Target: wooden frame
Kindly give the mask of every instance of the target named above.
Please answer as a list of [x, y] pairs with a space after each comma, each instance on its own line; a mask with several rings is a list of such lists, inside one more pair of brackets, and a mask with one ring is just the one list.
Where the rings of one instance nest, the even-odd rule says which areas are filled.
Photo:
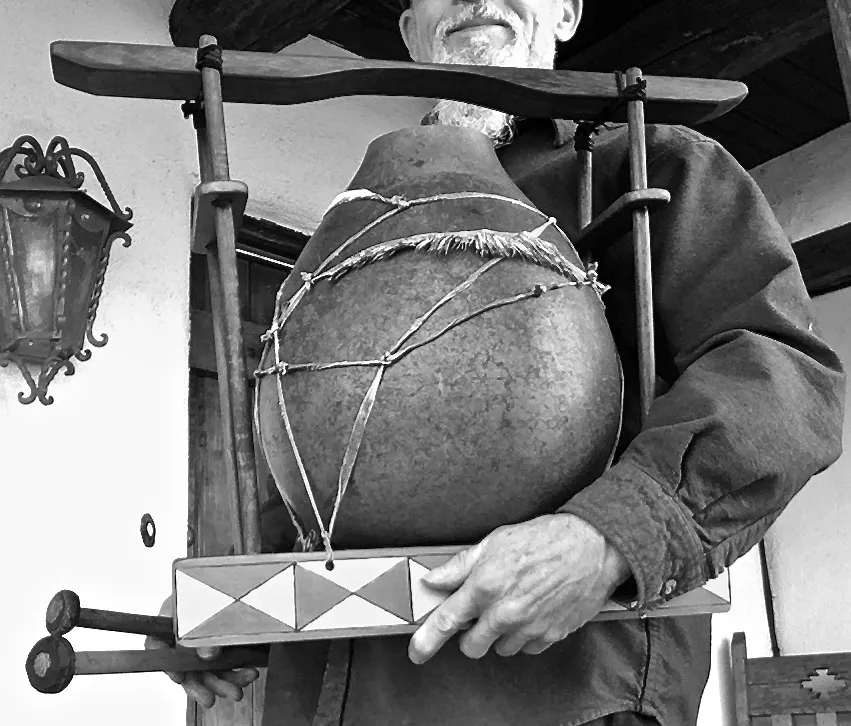
[[[642, 410], [645, 417], [651, 401], [654, 376], [649, 209], [667, 202], [666, 192], [647, 189], [645, 123], [695, 123], [719, 116], [739, 104], [748, 91], [743, 84], [727, 81], [642, 76], [639, 68], [612, 74], [399, 63], [221, 51], [215, 37], [202, 35], [197, 53], [193, 49], [121, 44], [58, 41], [50, 45], [54, 75], [59, 83], [96, 95], [184, 100], [183, 113], [194, 118], [201, 174], [191, 238], [207, 255], [226, 467], [235, 556], [177, 561], [174, 566], [175, 628], [182, 643], [193, 645], [268, 642], [319, 637], [334, 638], [412, 631], [444, 597], [420, 582], [426, 570], [451, 556], [461, 548], [337, 551], [335, 572], [323, 570], [326, 554], [260, 555], [258, 491], [250, 425], [235, 240], [247, 188], [230, 179], [223, 102], [290, 104], [350, 95], [409, 95], [412, 87], [422, 96], [451, 98], [522, 115], [629, 122], [631, 190], [592, 224], [587, 194], [581, 194], [584, 242], [590, 249], [631, 227], [635, 252]], [[686, 615], [727, 611], [731, 586], [727, 575], [721, 581], [668, 602], [652, 612], [639, 614], [622, 603], [609, 603], [600, 619]], [[86, 672], [129, 672], [152, 667], [149, 653], [122, 654], [119, 665], [109, 662], [113, 654], [101, 653]], [[299, 578], [314, 580], [313, 619], [304, 615], [310, 604], [298, 599]], [[38, 672], [55, 641], [33, 649], [34, 667]], [[350, 607], [342, 618], [325, 617], [347, 601], [362, 607], [356, 619]], [[154, 659], [165, 671], [177, 669], [179, 650], [173, 658]], [[580, 182], [586, 192], [592, 171], [589, 157]], [[394, 616], [396, 621], [374, 619], [376, 608]], [[215, 622], [223, 612], [238, 633]], [[362, 619], [363, 609], [372, 613], [372, 622]], [[364, 580], [364, 570], [376, 575]]]

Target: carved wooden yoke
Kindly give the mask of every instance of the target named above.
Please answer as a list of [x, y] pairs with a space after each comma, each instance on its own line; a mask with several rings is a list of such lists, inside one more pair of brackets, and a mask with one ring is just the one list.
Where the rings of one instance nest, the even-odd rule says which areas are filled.
[[[315, 575], [323, 554], [261, 555], [258, 494], [239, 306], [235, 238], [247, 198], [247, 185], [230, 179], [222, 103], [293, 104], [349, 95], [410, 96], [413, 87], [424, 97], [452, 98], [528, 117], [564, 118], [580, 121], [576, 145], [580, 160], [579, 209], [580, 235], [572, 241], [583, 258], [631, 231], [635, 249], [642, 416], [650, 409], [655, 381], [649, 211], [671, 200], [667, 190], [647, 189], [645, 122], [696, 124], [724, 114], [743, 100], [748, 90], [739, 82], [647, 76], [634, 68], [622, 74], [440, 65], [228, 51], [221, 51], [214, 36], [202, 36], [199, 49], [108, 43], [57, 41], [50, 46], [54, 75], [59, 83], [95, 95], [179, 100], [185, 115], [193, 119], [197, 135], [201, 182], [195, 192], [191, 239], [192, 250], [206, 254], [209, 269], [227, 477], [230, 485], [234, 557], [175, 562], [176, 618], [150, 618], [80, 608], [78, 599], [67, 591], [54, 598], [48, 610], [49, 636], [35, 645], [26, 665], [32, 685], [42, 692], [58, 692], [67, 686], [74, 674], [163, 670], [211, 670], [266, 663], [269, 642], [291, 639], [349, 637], [413, 631], [437, 601], [412, 586], [412, 573], [452, 554], [445, 548], [431, 552], [398, 550], [366, 551], [340, 556], [358, 565], [350, 576], [374, 598], [382, 597], [377, 577], [368, 580], [370, 568], [380, 575], [392, 570], [375, 566], [376, 557], [408, 569], [406, 604], [396, 604], [396, 624], [337, 622], [326, 628], [300, 628], [298, 603], [285, 601], [296, 567]], [[588, 142], [597, 125], [610, 121], [629, 123], [631, 190], [593, 220], [591, 207], [592, 145]], [[188, 651], [136, 651], [76, 654], [63, 636], [74, 626], [156, 634], [188, 645], [260, 643], [255, 647], [227, 650], [215, 661], [202, 661]], [[621, 603], [610, 603], [598, 619], [681, 615], [724, 611], [729, 608], [729, 580], [726, 574], [718, 581], [667, 603], [658, 611], [638, 614]], [[196, 633], [185, 624], [207, 625], [218, 610], [241, 604], [243, 596], [268, 617], [264, 630], [239, 633], [240, 618], [230, 617], [230, 624]]]

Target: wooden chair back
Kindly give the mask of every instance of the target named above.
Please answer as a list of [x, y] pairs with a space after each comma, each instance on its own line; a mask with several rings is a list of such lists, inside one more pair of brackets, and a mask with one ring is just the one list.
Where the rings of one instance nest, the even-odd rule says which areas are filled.
[[851, 726], [851, 652], [774, 657], [748, 658], [744, 632], [735, 632], [731, 643], [732, 666], [736, 715], [736, 726]]

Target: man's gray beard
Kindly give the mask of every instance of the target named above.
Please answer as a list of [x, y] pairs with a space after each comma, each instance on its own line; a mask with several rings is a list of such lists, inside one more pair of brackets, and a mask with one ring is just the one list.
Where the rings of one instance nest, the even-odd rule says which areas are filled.
[[[460, 50], [450, 51], [443, 37], [436, 38], [432, 51], [434, 63], [475, 65], [505, 67], [524, 67], [553, 68], [556, 45], [554, 37], [550, 40], [545, 34], [539, 36], [531, 48], [525, 45], [526, 39], [518, 38], [518, 28], [513, 26], [514, 37], [509, 44], [497, 49], [492, 48], [485, 38], [474, 38], [470, 45]], [[510, 144], [514, 128], [514, 118], [511, 114], [463, 102], [442, 99], [438, 101], [431, 113], [433, 120], [439, 124], [472, 128], [486, 135], [497, 145]], [[467, 10], [487, 13], [488, 3], [483, 0], [480, 8], [471, 8]]]
[[[446, 125], [474, 129], [488, 136], [496, 144], [509, 143], [513, 134], [514, 120], [512, 115], [492, 109], [460, 101], [441, 99], [436, 104], [431, 114], [436, 123]], [[485, 44], [474, 44], [460, 51], [451, 52], [443, 42], [437, 42], [434, 51], [434, 63], [494, 66], [503, 66], [522, 65], [516, 62], [516, 42], [505, 48], [493, 49]]]

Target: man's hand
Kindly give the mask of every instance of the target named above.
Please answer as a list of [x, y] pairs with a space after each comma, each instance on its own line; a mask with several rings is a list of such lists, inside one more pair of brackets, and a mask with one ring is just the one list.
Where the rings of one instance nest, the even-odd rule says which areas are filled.
[[[242, 701], [244, 688], [260, 677], [256, 668], [241, 668], [227, 671], [165, 673], [171, 680], [181, 685], [188, 696], [205, 708], [210, 708], [216, 703], [216, 696], [234, 701]], [[218, 656], [221, 648], [197, 648], [197, 654], [201, 659], [212, 660]], [[150, 636], [145, 639], [145, 649], [169, 649], [171, 645]], [[168, 617], [172, 616], [172, 600], [170, 596], [164, 601], [159, 614]]]
[[428, 660], [457, 632], [469, 628], [460, 639], [460, 648], [466, 656], [476, 659], [483, 657], [492, 646], [499, 655], [508, 656], [521, 652], [537, 655], [579, 628], [596, 615], [617, 587], [629, 577], [630, 571], [625, 559], [595, 528], [580, 518], [570, 514], [555, 514], [540, 517], [525, 523], [498, 528], [477, 545], [461, 552], [446, 563], [430, 572], [424, 583], [434, 588], [455, 591], [434, 610], [412, 637], [409, 647], [409, 658], [418, 665]]

